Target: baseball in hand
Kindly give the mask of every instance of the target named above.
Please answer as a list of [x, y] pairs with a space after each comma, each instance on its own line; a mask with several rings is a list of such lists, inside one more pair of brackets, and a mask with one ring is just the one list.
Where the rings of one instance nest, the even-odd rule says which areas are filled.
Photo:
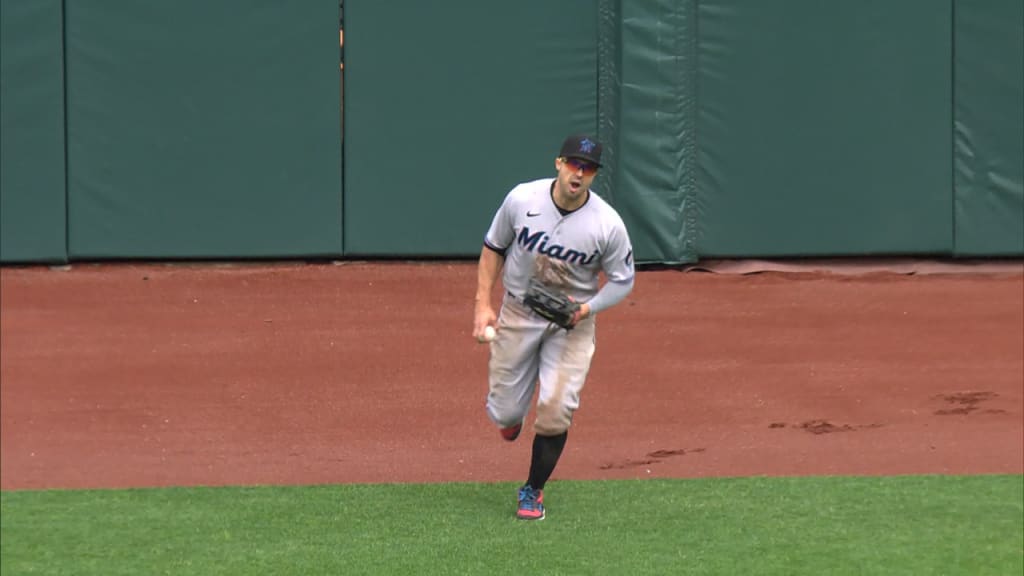
[[483, 343], [490, 342], [495, 338], [496, 334], [495, 328], [489, 325], [485, 327], [482, 335], [479, 340]]

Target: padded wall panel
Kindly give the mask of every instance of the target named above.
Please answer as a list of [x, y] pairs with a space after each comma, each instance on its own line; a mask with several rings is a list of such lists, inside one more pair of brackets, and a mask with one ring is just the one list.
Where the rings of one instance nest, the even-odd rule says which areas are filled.
[[572, 131], [597, 131], [596, 0], [524, 0], [508, 2], [394, 0], [389, 2], [346, 2], [345, 187], [345, 248], [348, 255], [399, 256], [471, 256], [479, 254], [486, 229], [505, 194], [518, 182], [554, 175], [554, 161], [563, 138]]
[[64, 145], [63, 21], [61, 0], [0, 0], [0, 262], [66, 261], [66, 209]]
[[951, 0], [870, 0], [859, 2], [705, 0], [699, 3], [698, 129], [700, 208], [699, 252], [708, 257], [950, 253], [952, 249], [952, 150]]
[[611, 133], [615, 152], [610, 178], [616, 204], [629, 230], [638, 262], [683, 263], [695, 260], [695, 237], [697, 189], [695, 176], [697, 152], [695, 135], [696, 85], [696, 1], [645, 0], [623, 2], [619, 7], [620, 27], [616, 34], [608, 34], [621, 46], [621, 58], [607, 63], [617, 71], [613, 76], [616, 111], [608, 113], [602, 108], [603, 118], [610, 115], [615, 121], [602, 121], [602, 129]]
[[1019, 0], [955, 0], [955, 54], [954, 67], [955, 90], [955, 251], [957, 255], [970, 256], [989, 255], [1024, 256], [1024, 3]]
[[338, 1], [281, 2], [274, 0], [181, 0], [173, 2], [147, 0], [67, 3], [69, 235], [71, 257], [82, 259], [129, 258], [249, 258], [340, 255], [341, 251], [341, 159], [338, 66]]

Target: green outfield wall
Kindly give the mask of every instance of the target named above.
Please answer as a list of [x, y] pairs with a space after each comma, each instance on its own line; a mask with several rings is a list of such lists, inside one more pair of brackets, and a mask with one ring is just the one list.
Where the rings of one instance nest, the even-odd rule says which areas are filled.
[[0, 262], [64, 262], [67, 258], [66, 225], [64, 83], [63, 54], [63, 21], [61, 0], [0, 0]]
[[595, 188], [615, 205], [628, 225], [639, 262], [682, 263], [713, 257], [912, 255], [967, 257], [1024, 255], [1024, 6], [1020, 0], [781, 0], [775, 3], [734, 0], [529, 0], [512, 3], [345, 0], [345, 111], [340, 107], [338, 1], [222, 0], [99, 2], [84, 0], [0, 0], [2, 149], [0, 159], [0, 261], [7, 263], [134, 259], [473, 257], [503, 195], [519, 181], [551, 175], [560, 139], [571, 131], [597, 132], [606, 145], [606, 163]]
[[437, 256], [478, 254], [491, 218], [507, 191], [519, 181], [553, 175], [555, 158], [562, 139], [572, 130], [596, 132], [597, 94], [596, 14], [593, 0], [519, 0], [515, 2], [482, 2], [475, 0], [373, 2], [347, 0], [345, 7], [346, 44], [344, 237], [346, 254], [361, 256]]
[[337, 4], [330, 0], [283, 2], [279, 0], [177, 0], [173, 2], [66, 2], [68, 233], [71, 259], [132, 258], [328, 256], [341, 251], [341, 148], [339, 136]]
[[1024, 142], [1024, 3], [1020, 0], [956, 0], [954, 17], [954, 164], [954, 254], [963, 256], [1020, 255], [1024, 252]]
[[953, 250], [952, 207], [952, 43], [951, 0], [869, 0], [861, 2], [822, 2], [818, 0], [789, 0], [790, 10], [779, 10], [776, 3], [733, 0], [699, 1], [696, 131], [699, 140], [696, 176], [699, 193], [698, 254], [713, 256], [789, 256], [809, 253], [843, 255], [887, 253], [946, 254]]

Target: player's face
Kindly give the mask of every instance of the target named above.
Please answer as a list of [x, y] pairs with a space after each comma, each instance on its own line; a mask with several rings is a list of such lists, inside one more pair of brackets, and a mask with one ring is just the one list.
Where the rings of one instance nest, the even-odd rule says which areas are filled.
[[597, 173], [598, 166], [585, 160], [574, 158], [559, 158], [555, 161], [558, 172], [558, 187], [561, 197], [565, 200], [571, 202], [585, 198], [585, 194], [590, 187]]

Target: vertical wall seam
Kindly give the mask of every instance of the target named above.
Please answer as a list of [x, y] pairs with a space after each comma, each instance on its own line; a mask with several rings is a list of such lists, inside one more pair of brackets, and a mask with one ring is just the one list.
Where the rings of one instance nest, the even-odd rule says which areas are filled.
[[597, 51], [597, 68], [596, 72], [597, 92], [597, 120], [598, 138], [604, 143], [607, 167], [600, 172], [601, 181], [598, 188], [607, 200], [614, 205], [616, 184], [620, 173], [617, 160], [619, 156], [619, 100], [618, 96], [619, 60], [621, 53], [618, 29], [621, 17], [620, 0], [598, 0]]
[[69, 132], [68, 128], [69, 118], [68, 93], [68, 67], [67, 0], [61, 0], [61, 20], [62, 24], [61, 37], [61, 73], [63, 144], [63, 162], [64, 168], [63, 172], [64, 178], [65, 218], [64, 222], [65, 234], [65, 244], [64, 261], [69, 263], [71, 258], [70, 241], [71, 228], [70, 223], [71, 216], [70, 212], [69, 143]]
[[[340, 145], [339, 179], [340, 189], [338, 190], [339, 198], [339, 227], [340, 225], [339, 235], [338, 258], [344, 258], [345, 254], [345, 243], [344, 239], [345, 221], [345, 139], [344, 135], [345, 127], [345, 111], [346, 107], [344, 99], [344, 69], [339, 66], [338, 70], [340, 90], [339, 91], [339, 100], [341, 104], [339, 112], [340, 116], [341, 127], [339, 131]], [[340, 25], [342, 22], [342, 8], [340, 2], [338, 8], [337, 19]], [[340, 63], [344, 63], [343, 57], [339, 57]], [[343, 26], [347, 28], [347, 22]]]
[[951, 158], [951, 178], [950, 213], [951, 237], [950, 256], [957, 257], [957, 219], [956, 215], [957, 193], [957, 120], [956, 57], [957, 53], [956, 46], [956, 8], [957, 0], [950, 0], [950, 77], [951, 81], [950, 88], [950, 114], [951, 146], [950, 150]]
[[698, 141], [696, 132], [697, 124], [698, 92], [697, 88], [698, 76], [698, 37], [699, 32], [698, 9], [699, 0], [692, 0], [686, 4], [688, 21], [681, 31], [685, 34], [683, 51], [684, 57], [682, 94], [684, 100], [682, 145], [683, 149], [682, 191], [683, 201], [683, 216], [682, 261], [695, 263], [698, 259], [696, 241], [699, 236], [697, 210], [696, 203], [698, 198], [696, 174], [698, 162], [697, 149]]

